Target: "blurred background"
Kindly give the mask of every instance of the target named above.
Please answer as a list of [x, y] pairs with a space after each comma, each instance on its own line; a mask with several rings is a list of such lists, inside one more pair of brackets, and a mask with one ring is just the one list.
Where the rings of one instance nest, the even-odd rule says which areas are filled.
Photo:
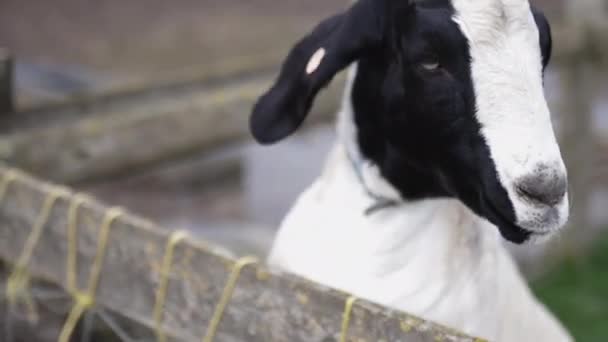
[[[300, 193], [319, 172], [334, 135], [332, 121], [339, 99], [340, 79], [318, 100], [308, 128], [279, 146], [262, 148], [254, 145], [247, 134], [247, 119], [253, 102], [277, 75], [278, 65], [293, 43], [320, 20], [348, 5], [348, 0], [144, 0], [56, 0], [52, 1], [0, 0], [0, 74], [6, 75], [0, 82], [0, 158], [42, 178], [63, 183], [93, 194], [112, 205], [122, 205], [171, 229], [186, 229], [203, 238], [222, 245], [238, 254], [266, 254], [280, 220]], [[608, 341], [608, 171], [608, 0], [538, 0], [531, 1], [546, 12], [553, 26], [554, 57], [546, 77], [547, 94], [570, 176], [573, 213], [569, 229], [552, 243], [544, 247], [512, 248], [539, 297], [555, 311], [580, 341]]]

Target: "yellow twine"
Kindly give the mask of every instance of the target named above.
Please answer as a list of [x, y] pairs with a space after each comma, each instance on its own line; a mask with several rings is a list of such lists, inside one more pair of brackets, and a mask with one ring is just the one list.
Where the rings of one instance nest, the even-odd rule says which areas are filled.
[[17, 178], [17, 174], [16, 171], [12, 170], [9, 170], [5, 173], [0, 186], [0, 200], [3, 200], [7, 192], [9, 185]]
[[[17, 177], [17, 173], [11, 169], [5, 173], [0, 186], [0, 200], [3, 201], [5, 196], [8, 191], [9, 186], [14, 182]], [[12, 289], [9, 290], [9, 284], [7, 284], [7, 290], [6, 288], [7, 296], [11, 302], [11, 296], [9, 296], [8, 293], [12, 293], [15, 291]], [[19, 270], [20, 274], [23, 271], [16, 267], [14, 271], [15, 275]], [[17, 285], [16, 278], [13, 282], [13, 287]], [[20, 281], [25, 279], [22, 277], [14, 277], [19, 279]]]
[[[20, 299], [24, 300], [28, 311], [28, 315], [31, 319], [35, 319], [36, 315], [35, 303], [32, 297], [27, 291], [30, 281], [30, 276], [27, 270], [35, 249], [41, 237], [45, 227], [50, 217], [54, 205], [59, 197], [66, 196], [66, 191], [62, 189], [56, 188], [45, 198], [41, 212], [34, 223], [12, 273], [7, 280], [6, 292], [6, 296], [11, 306], [15, 306]], [[6, 192], [7, 182], [5, 182], [5, 186], [2, 190], [2, 197]]]
[[[69, 342], [75, 328], [82, 315], [95, 304], [95, 298], [104, 261], [111, 228], [114, 221], [124, 214], [121, 208], [110, 208], [104, 217], [98, 236], [98, 243], [97, 252], [89, 275], [88, 288], [86, 292], [82, 293], [75, 288], [73, 293], [74, 299], [74, 305], [71, 310], [68, 317], [65, 322], [58, 339], [59, 342]], [[68, 268], [68, 272], [75, 272], [67, 277], [69, 279], [76, 279], [75, 270]], [[75, 260], [72, 262], [75, 264]]]
[[346, 301], [343, 314], [342, 320], [341, 331], [339, 341], [342, 342], [346, 342], [347, 340], [348, 329], [350, 324], [351, 314], [354, 304], [357, 300], [357, 298], [353, 296], [350, 296]]
[[203, 337], [203, 342], [212, 342], [216, 333], [225, 309], [231, 298], [234, 290], [242, 269], [246, 266], [258, 263], [258, 258], [249, 256], [239, 259], [235, 264], [229, 277], [220, 299], [217, 305], [204, 338]]
[[[7, 284], [6, 293], [9, 301], [9, 305], [13, 306], [16, 299], [16, 294], [17, 288], [24, 288], [27, 283], [26, 278], [22, 276], [23, 270], [17, 267], [14, 271], [15, 276], [12, 284]], [[9, 169], [4, 175], [2, 182], [0, 186], [0, 201], [3, 201], [5, 196], [8, 191], [9, 186], [14, 182], [17, 177], [17, 173], [14, 169]], [[35, 319], [35, 305], [31, 297], [32, 296], [25, 296], [24, 300], [26, 305], [26, 309], [28, 313], [29, 319]], [[18, 276], [16, 275], [21, 274]]]
[[81, 207], [88, 199], [84, 194], [75, 194], [68, 209], [67, 240], [66, 282], [67, 288], [69, 293], [73, 294], [78, 291], [77, 276], [77, 248], [78, 236], [77, 238], [78, 230], [78, 213]]
[[162, 324], [164, 310], [170, 273], [171, 273], [171, 268], [173, 264], [173, 257], [176, 246], [187, 237], [187, 233], [183, 231], [174, 231], [171, 235], [167, 242], [160, 272], [160, 276], [159, 285], [157, 290], [154, 308], [154, 313], [155, 331], [158, 342], [166, 342], [166, 336], [163, 331]]

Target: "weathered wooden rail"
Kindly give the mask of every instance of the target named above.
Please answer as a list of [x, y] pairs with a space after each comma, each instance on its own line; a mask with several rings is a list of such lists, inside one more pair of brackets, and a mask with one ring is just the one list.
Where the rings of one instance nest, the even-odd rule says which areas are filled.
[[[204, 75], [197, 78], [181, 78], [160, 86], [148, 86], [100, 95], [52, 106], [18, 113], [2, 125], [0, 137], [0, 159], [48, 179], [64, 183], [73, 183], [93, 180], [145, 168], [151, 165], [195, 152], [199, 153], [248, 137], [248, 113], [253, 102], [270, 84], [274, 75], [263, 71], [263, 66], [258, 66], [260, 72], [250, 71], [245, 73], [240, 67]], [[311, 119], [312, 123], [329, 120], [333, 116], [339, 100], [340, 81], [318, 100]]]
[[[390, 310], [358, 299], [344, 316], [349, 296], [291, 275], [271, 270], [258, 263], [249, 263], [250, 259], [235, 259], [229, 253], [191, 238], [170, 233], [141, 218], [106, 207], [93, 199], [74, 195], [64, 188], [39, 181], [20, 172], [2, 167], [0, 171], [0, 193], [2, 200], [0, 211], [0, 258], [35, 279], [41, 279], [57, 285], [80, 299], [88, 285], [96, 283], [97, 289], [90, 293], [95, 304], [118, 312], [150, 329], [159, 328], [172, 341], [199, 341], [217, 323], [213, 331], [217, 341], [382, 341], [475, 341], [469, 337], [409, 315]], [[233, 293], [225, 291], [231, 280], [236, 280]], [[220, 297], [226, 301], [224, 311], [218, 314]], [[172, 257], [167, 257], [167, 246], [174, 246]], [[165, 284], [166, 299], [158, 295]], [[162, 314], [155, 313], [155, 308], [162, 303]], [[240, 274], [235, 272], [240, 262]], [[19, 291], [28, 291], [24, 285]]]

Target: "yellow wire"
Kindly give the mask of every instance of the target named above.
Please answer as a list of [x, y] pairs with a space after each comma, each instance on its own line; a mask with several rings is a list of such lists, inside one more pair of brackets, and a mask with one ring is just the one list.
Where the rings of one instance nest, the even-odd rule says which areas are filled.
[[30, 281], [30, 277], [27, 270], [35, 249], [39, 242], [45, 227], [50, 217], [53, 207], [59, 197], [66, 196], [67, 192], [63, 189], [55, 188], [45, 199], [41, 212], [34, 223], [32, 229], [27, 238], [21, 253], [13, 270], [7, 281], [6, 290], [6, 297], [11, 305], [16, 305], [19, 299], [23, 299], [27, 306], [30, 317], [36, 317], [35, 305], [31, 296], [27, 291]]
[[216, 333], [225, 309], [231, 298], [234, 290], [242, 269], [246, 266], [258, 263], [258, 258], [249, 256], [239, 259], [235, 264], [229, 277], [220, 299], [217, 305], [204, 338], [203, 337], [203, 342], [212, 342]]
[[78, 230], [78, 213], [81, 207], [88, 199], [84, 194], [75, 194], [71, 202], [68, 211], [67, 238], [67, 250], [66, 273], [66, 280], [68, 292], [72, 294], [76, 293], [78, 291], [77, 276], [77, 248], [78, 236], [77, 238]]
[[357, 298], [353, 296], [350, 296], [346, 301], [343, 314], [342, 321], [340, 337], [339, 341], [342, 342], [346, 342], [347, 340], [348, 329], [350, 324], [351, 314], [354, 304], [357, 300]]
[[4, 198], [7, 192], [9, 186], [17, 177], [17, 172], [11, 169], [12, 170], [9, 170], [5, 173], [0, 186], [0, 200], [4, 200]]
[[186, 232], [182, 231], [174, 231], [171, 235], [167, 242], [160, 272], [160, 276], [159, 285], [157, 290], [154, 308], [154, 313], [155, 331], [158, 342], [166, 342], [166, 336], [163, 331], [162, 322], [170, 274], [173, 263], [173, 257], [176, 246], [188, 236]]
[[[97, 252], [90, 272], [87, 291], [82, 293], [75, 289], [74, 295], [74, 305], [61, 331], [58, 342], [69, 342], [71, 336], [78, 322], [84, 313], [95, 304], [95, 298], [104, 261], [111, 228], [114, 221], [124, 214], [121, 208], [110, 208], [105, 215], [99, 232]], [[76, 279], [76, 274], [68, 275], [68, 279]], [[76, 270], [68, 270], [69, 273]]]
[[[17, 174], [15, 170], [9, 169], [4, 175], [3, 179], [2, 177], [2, 182], [0, 186], [0, 201], [3, 201], [5, 196], [8, 191], [9, 186], [14, 182], [17, 177]], [[9, 291], [9, 287], [7, 285], [6, 293], [7, 291], [7, 296], [9, 300], [10, 303], [12, 297], [8, 295], [8, 291], [9, 292], [14, 292], [11, 290]]]
[[74, 294], [74, 300], [75, 304], [69, 314], [62, 328], [60, 335], [58, 339], [59, 342], [69, 342], [72, 334], [78, 322], [83, 314], [87, 310], [93, 305], [92, 301], [88, 301], [89, 298], [80, 294]]

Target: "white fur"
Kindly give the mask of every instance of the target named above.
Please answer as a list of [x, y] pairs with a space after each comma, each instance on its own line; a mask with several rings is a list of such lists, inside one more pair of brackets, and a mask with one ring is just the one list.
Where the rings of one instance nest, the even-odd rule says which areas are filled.
[[362, 214], [373, 202], [359, 185], [346, 157], [344, 146], [340, 143], [335, 148], [324, 173], [300, 198], [283, 223], [269, 258], [270, 264], [377, 303], [413, 314], [458, 329], [475, 336], [498, 342], [525, 341], [570, 341], [568, 334], [532, 295], [503, 245], [495, 227], [476, 216], [455, 200], [439, 200], [410, 203], [380, 211], [371, 216]]
[[[342, 139], [336, 145], [321, 176], [299, 199], [284, 221], [276, 239], [269, 260], [270, 264], [319, 282], [386, 306], [405, 311], [492, 341], [570, 341], [568, 334], [530, 293], [524, 280], [519, 273], [494, 226], [475, 215], [456, 200], [430, 200], [402, 204], [397, 207], [385, 209], [367, 217], [363, 212], [374, 203], [362, 187], [346, 154], [346, 149], [353, 144]], [[381, 191], [385, 181], [378, 180], [380, 187], [367, 186], [374, 192]], [[341, 117], [348, 117], [350, 113], [344, 112]]]
[[[404, 202], [395, 207], [388, 207], [367, 217], [363, 212], [375, 203], [366, 191], [391, 199], [399, 199], [398, 192], [380, 176], [377, 166], [366, 164], [361, 170], [365, 190], [349, 159], [362, 160], [355, 140], [356, 134], [350, 97], [355, 69], [353, 67], [346, 90], [338, 124], [338, 140], [320, 177], [299, 199], [282, 224], [269, 258], [270, 264], [363, 298], [455, 328], [475, 336], [499, 342], [571, 341], [571, 337], [544, 307], [534, 298], [504, 245], [496, 227], [473, 213], [458, 201], [445, 199]], [[528, 25], [529, 18], [510, 21], [515, 37], [506, 37], [494, 17], [500, 18], [505, 13], [522, 13], [521, 0], [509, 0], [509, 7], [495, 7], [496, 12], [474, 12], [480, 9], [474, 3], [501, 2], [497, 0], [453, 0], [460, 14], [456, 19], [473, 39], [474, 77], [479, 103], [479, 117], [499, 170], [499, 176], [514, 201], [518, 203], [510, 187], [513, 180], [529, 171], [535, 160], [547, 161], [559, 168], [562, 164], [550, 124], [540, 82], [540, 58], [538, 54], [538, 39]], [[530, 210], [517, 203], [516, 208], [519, 220], [526, 220]], [[477, 24], [495, 28], [495, 32], [476, 35]], [[534, 66], [533, 70], [520, 68], [525, 63]], [[499, 93], [498, 85], [505, 89], [507, 93]]]
[[[564, 225], [568, 218], [568, 197], [567, 194], [556, 208], [533, 206], [516, 194], [515, 183], [521, 178], [538, 172], [539, 164], [548, 167], [547, 176], [566, 176], [566, 171], [554, 133], [543, 87], [541, 55], [539, 47], [539, 34], [528, 0], [452, 0], [456, 13], [455, 20], [469, 41], [471, 50], [473, 82], [476, 94], [477, 118], [482, 126], [482, 132], [497, 168], [499, 179], [508, 193], [518, 220], [518, 225], [542, 236], [555, 231]], [[543, 219], [552, 210], [557, 218], [549, 227]]]

